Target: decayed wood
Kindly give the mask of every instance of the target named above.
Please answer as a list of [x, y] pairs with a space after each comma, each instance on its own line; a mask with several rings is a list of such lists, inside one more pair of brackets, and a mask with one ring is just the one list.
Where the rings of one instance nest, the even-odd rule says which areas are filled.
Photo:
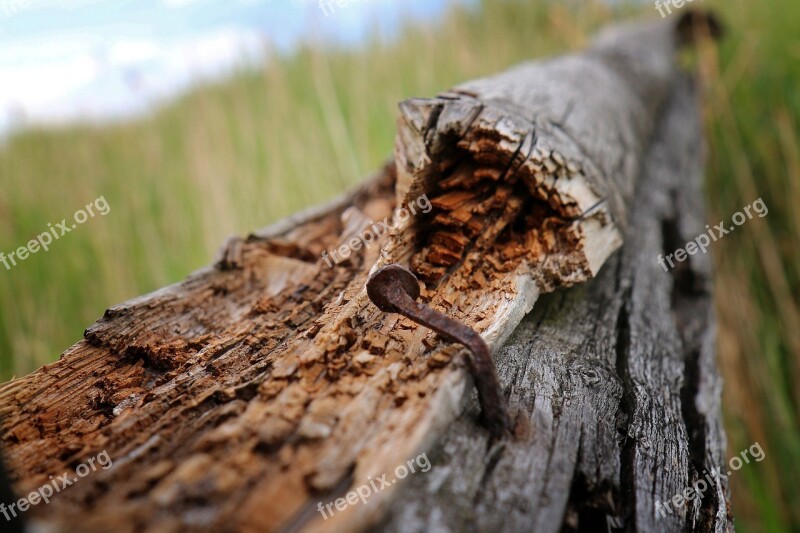
[[510, 404], [519, 408], [531, 425], [524, 439], [504, 443], [502, 448], [487, 448], [486, 438], [476, 438], [473, 420], [478, 408], [475, 400], [438, 443], [426, 451], [432, 470], [414, 475], [376, 531], [559, 531], [563, 530], [732, 531], [727, 480], [723, 476], [686, 507], [658, 512], [658, 507], [719, 467], [725, 477], [725, 442], [720, 413], [720, 379], [715, 366], [714, 319], [709, 256], [697, 254], [668, 274], [657, 264], [656, 256], [673, 251], [705, 230], [702, 202], [702, 138], [693, 88], [684, 78], [673, 85], [670, 105], [651, 145], [621, 253], [611, 257], [597, 278], [570, 290], [542, 297], [496, 356], [501, 381], [506, 384]]
[[[401, 484], [394, 485], [324, 521], [316, 507], [397, 466], [433, 444], [460, 412], [471, 391], [459, 349], [403, 318], [379, 312], [368, 300], [363, 286], [370, 271], [393, 262], [407, 264], [426, 281], [421, 297], [431, 306], [474, 327], [494, 350], [500, 347], [542, 293], [590, 279], [620, 244], [622, 232], [645, 239], [644, 229], [631, 227], [629, 209], [651, 134], [676, 78], [673, 56], [678, 38], [672, 22], [613, 30], [585, 53], [527, 66], [461, 86], [434, 99], [402, 103], [394, 165], [336, 202], [274, 227], [230, 248], [221, 269], [206, 268], [182, 283], [110, 309], [60, 361], [0, 389], [5, 443], [18, 489], [24, 493], [103, 449], [115, 461], [112, 469], [94, 473], [31, 514], [38, 522], [69, 530], [79, 519], [82, 530], [328, 530], [365, 527], [378, 521]], [[610, 454], [587, 479], [622, 495], [612, 503], [643, 527], [648, 502], [639, 488], [646, 466], [657, 464], [669, 472], [656, 480], [669, 489], [689, 474], [685, 453], [703, 451], [715, 462], [720, 444], [713, 401], [709, 413], [688, 407], [688, 418], [711, 427], [703, 436], [673, 434], [674, 466], [640, 442], [613, 449], [606, 431], [601, 440]], [[606, 393], [584, 399], [630, 415], [620, 423], [631, 441], [647, 434], [649, 379], [678, 383], [680, 377], [631, 365], [638, 340], [619, 335], [623, 387], [609, 377]], [[432, 210], [399, 222], [391, 233], [329, 268], [321, 252], [334, 249], [424, 193], [431, 200]], [[524, 449], [546, 437], [565, 410], [537, 411], [512, 400], [517, 440], [504, 443], [510, 450]], [[568, 488], [556, 483], [578, 471], [573, 469], [548, 478], [556, 494], [542, 516], [563, 515]], [[568, 525], [604, 507], [581, 499], [578, 489], [569, 502]], [[697, 345], [697, 358], [708, 362], [707, 343], [690, 328], [688, 341]], [[542, 403], [552, 382], [530, 383], [530, 394]], [[573, 450], [584, 425], [559, 434]], [[472, 422], [470, 444], [486, 442], [486, 431]], [[685, 134], [697, 137], [696, 110], [689, 113]], [[635, 310], [628, 309], [623, 331], [633, 331]], [[575, 339], [564, 333], [559, 350], [566, 350]], [[433, 525], [434, 515], [418, 517], [418, 524]], [[591, 416], [591, 411], [580, 411], [570, 423]], [[693, 379], [707, 379], [695, 363]], [[554, 440], [548, 455], [562, 455]], [[542, 524], [557, 528], [562, 517]], [[695, 466], [703, 464], [703, 455], [691, 458]], [[594, 377], [605, 379], [598, 363]], [[636, 496], [624, 496], [636, 485]]]

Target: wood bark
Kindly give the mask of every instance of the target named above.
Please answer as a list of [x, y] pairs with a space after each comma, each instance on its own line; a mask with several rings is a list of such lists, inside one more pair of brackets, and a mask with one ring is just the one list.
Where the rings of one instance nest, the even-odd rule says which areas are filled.
[[[400, 105], [395, 161], [361, 187], [330, 203], [229, 245], [219, 267], [203, 269], [184, 282], [109, 309], [59, 361], [1, 388], [4, 440], [18, 492], [26, 493], [104, 449], [115, 465], [91, 474], [30, 515], [36, 523], [62, 530], [119, 531], [223, 530], [250, 531], [364, 529], [382, 521], [390, 529], [409, 530], [511, 527], [516, 530], [584, 529], [609, 515], [626, 528], [724, 529], [729, 522], [724, 479], [695, 503], [656, 524], [654, 502], [681, 492], [705, 468], [721, 464], [724, 441], [719, 423], [719, 382], [715, 373], [708, 265], [699, 255], [667, 276], [654, 261], [659, 251], [682, 244], [703, 218], [696, 194], [701, 176], [700, 128], [692, 90], [673, 65], [682, 21], [614, 28], [583, 53], [529, 65], [460, 86], [433, 99], [407, 101]], [[492, 443], [471, 410], [458, 419], [472, 392], [460, 349], [406, 319], [376, 310], [363, 288], [369, 273], [390, 262], [409, 265], [423, 281], [422, 297], [427, 304], [473, 327], [498, 351], [542, 293], [583, 282], [597, 274], [625, 236], [629, 243], [588, 286], [545, 300], [523, 324], [499, 358], [501, 376], [515, 420], [514, 437]], [[432, 471], [389, 486], [325, 519], [317, 509], [427, 450], [437, 459]], [[348, 244], [400, 208], [417, 205], [414, 216], [396, 218], [394, 228], [335, 263], [322, 254]]]

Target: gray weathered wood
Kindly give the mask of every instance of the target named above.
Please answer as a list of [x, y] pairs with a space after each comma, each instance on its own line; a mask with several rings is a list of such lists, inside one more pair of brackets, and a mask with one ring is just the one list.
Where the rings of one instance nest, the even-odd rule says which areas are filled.
[[618, 526], [630, 531], [726, 531], [732, 529], [727, 482], [723, 477], [700, 498], [675, 514], [658, 515], [655, 503], [671, 499], [715, 467], [725, 469], [725, 442], [720, 413], [721, 382], [715, 366], [714, 323], [709, 256], [697, 254], [668, 274], [657, 264], [657, 256], [674, 250], [704, 231], [704, 211], [702, 203], [702, 140], [694, 90], [685, 78], [671, 87], [670, 103], [648, 155], [622, 250], [610, 259], [597, 277], [584, 285], [543, 297], [495, 358], [512, 405], [524, 411], [530, 422], [528, 437], [493, 448], [473, 430], [476, 401], [427, 454], [434, 465], [429, 473], [415, 475], [377, 531], [553, 531]]

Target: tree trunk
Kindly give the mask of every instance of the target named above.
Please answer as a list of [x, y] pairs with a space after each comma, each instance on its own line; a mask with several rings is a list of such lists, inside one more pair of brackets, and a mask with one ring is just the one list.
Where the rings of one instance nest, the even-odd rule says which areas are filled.
[[[667, 275], [655, 260], [701, 232], [701, 129], [691, 84], [675, 69], [673, 55], [691, 17], [676, 22], [614, 28], [583, 53], [520, 67], [494, 77], [467, 83], [433, 99], [401, 103], [395, 162], [354, 192], [228, 246], [217, 268], [206, 268], [181, 283], [110, 309], [60, 361], [1, 388], [4, 441], [18, 492], [27, 493], [104, 450], [113, 461], [111, 469], [98, 469], [29, 514], [36, 522], [60, 529], [103, 530], [340, 530], [382, 525], [395, 530], [466, 529], [556, 530], [589, 528], [609, 516], [614, 527], [725, 530], [730, 522], [723, 478], [687, 505], [657, 517], [655, 503], [671, 498], [722, 461], [724, 439], [719, 421], [719, 380], [715, 371], [709, 266], [706, 256], [695, 255]], [[423, 280], [422, 299], [430, 306], [476, 329], [495, 352], [517, 330], [496, 361], [514, 421], [513, 435], [496, 442], [475, 420], [473, 408], [458, 418], [472, 392], [461, 349], [407, 319], [377, 310], [363, 289], [369, 273], [390, 262], [408, 265]], [[428, 452], [434, 468], [378, 489], [375, 480], [393, 476]], [[585, 281], [601, 272], [585, 286], [546, 297], [517, 329], [541, 294]], [[370, 483], [373, 489], [366, 504], [346, 495]], [[388, 233], [372, 221], [392, 218], [395, 223]], [[624, 251], [610, 258], [626, 236]]]

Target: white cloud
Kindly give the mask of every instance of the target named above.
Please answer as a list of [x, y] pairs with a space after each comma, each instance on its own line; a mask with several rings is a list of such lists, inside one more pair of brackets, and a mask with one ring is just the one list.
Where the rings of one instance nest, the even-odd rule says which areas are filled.
[[255, 32], [237, 27], [229, 27], [169, 42], [150, 39], [133, 39], [99, 40], [78, 34], [68, 38], [49, 39], [31, 43], [11, 51], [0, 52], [0, 130], [4, 129], [10, 115], [38, 123], [66, 122], [82, 118], [99, 119], [128, 116], [150, 108], [154, 102], [176, 95], [198, 80], [221, 77], [229, 73], [238, 65], [261, 58], [262, 38]]
[[113, 64], [119, 66], [136, 65], [157, 58], [162, 51], [160, 46], [153, 41], [139, 40], [120, 40], [112, 44], [107, 52], [108, 60]]

